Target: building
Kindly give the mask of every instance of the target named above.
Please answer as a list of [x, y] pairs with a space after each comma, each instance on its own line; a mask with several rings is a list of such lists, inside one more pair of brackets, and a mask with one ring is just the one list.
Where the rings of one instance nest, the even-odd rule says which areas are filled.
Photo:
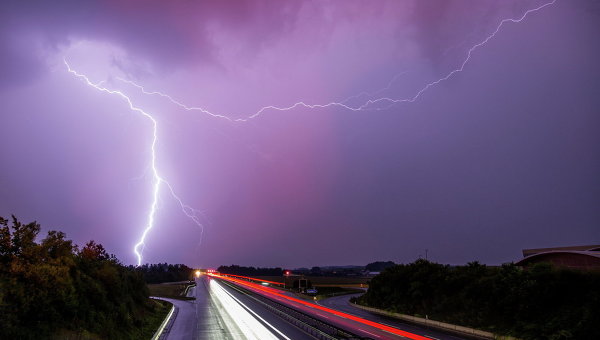
[[523, 254], [524, 258], [516, 262], [516, 265], [526, 267], [529, 265], [542, 262], [550, 263], [557, 266], [585, 270], [600, 270], [600, 245], [589, 245], [587, 246], [580, 246], [558, 247], [550, 248], [524, 249]]

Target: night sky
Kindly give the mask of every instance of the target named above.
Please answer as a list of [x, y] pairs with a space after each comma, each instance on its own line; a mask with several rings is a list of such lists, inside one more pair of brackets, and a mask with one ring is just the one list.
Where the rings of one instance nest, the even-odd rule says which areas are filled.
[[[475, 259], [493, 265], [519, 259], [523, 248], [600, 243], [600, 1], [561, 0], [528, 14], [521, 22], [505, 22], [495, 36], [473, 51], [463, 70], [429, 87], [413, 101], [393, 103], [388, 99], [412, 99], [428, 85], [462, 67], [470, 49], [490, 36], [504, 18], [518, 19], [549, 0], [329, 1], [19, 1], [3, 0], [0, 4], [0, 216], [15, 215], [25, 223], [37, 219], [45, 231], [58, 228], [79, 245], [93, 238], [127, 264], [137, 263], [133, 249], [146, 227], [152, 200], [153, 178], [151, 163], [152, 123], [118, 95], [101, 92], [70, 72], [63, 61], [101, 87], [120, 92], [157, 121], [156, 169], [183, 202], [193, 209], [204, 230], [186, 216], [166, 185], [161, 182], [154, 226], [147, 234], [142, 261], [182, 263], [197, 267], [230, 264], [289, 267], [342, 264], [365, 264], [378, 259], [409, 263], [428, 252], [430, 260], [458, 265]], [[309, 104], [344, 103], [355, 111], [339, 105], [312, 108], [301, 104], [287, 110], [266, 109], [254, 116], [264, 106], [290, 107], [298, 102]], [[229, 118], [215, 117], [197, 109], [186, 110], [171, 100]], [[145, 93], [123, 79], [144, 86], [147, 93], [159, 91], [172, 97]]]

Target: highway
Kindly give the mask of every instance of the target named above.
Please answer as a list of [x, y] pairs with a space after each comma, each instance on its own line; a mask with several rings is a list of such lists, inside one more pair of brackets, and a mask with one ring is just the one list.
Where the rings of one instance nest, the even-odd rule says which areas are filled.
[[461, 338], [407, 324], [391, 319], [374, 315], [356, 308], [346, 303], [351, 296], [341, 296], [323, 300], [318, 304], [299, 298], [288, 292], [247, 281], [243, 279], [213, 275], [196, 279], [197, 286], [188, 291], [188, 296], [194, 296], [196, 300], [182, 300], [164, 299], [174, 304], [178, 308], [161, 339], [175, 340], [182, 339], [291, 339], [296, 340], [321, 338], [326, 339], [372, 339], [457, 340]]
[[213, 275], [213, 276], [236, 284], [250, 291], [297, 310], [330, 324], [348, 331], [359, 337], [375, 339], [409, 339], [420, 340], [433, 339], [456, 340], [461, 338], [434, 331], [427, 329], [404, 324], [394, 320], [386, 319], [371, 315], [367, 318], [353, 310], [339, 309], [331, 308], [292, 296], [288, 293], [275, 288], [267, 287], [238, 278]]
[[314, 339], [306, 333], [274, 314], [266, 307], [245, 295], [208, 277], [196, 278], [196, 287], [188, 290], [188, 296], [193, 296], [197, 300], [162, 299], [173, 303], [177, 308], [177, 313], [166, 333], [161, 339], [173, 340], [194, 339], [255, 339], [259, 340], [280, 339]]

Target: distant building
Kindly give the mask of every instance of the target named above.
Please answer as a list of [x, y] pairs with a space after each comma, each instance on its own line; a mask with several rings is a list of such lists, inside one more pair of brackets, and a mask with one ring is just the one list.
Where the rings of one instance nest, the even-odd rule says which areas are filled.
[[587, 246], [580, 246], [558, 247], [550, 248], [524, 249], [523, 254], [524, 258], [516, 262], [516, 265], [526, 267], [532, 264], [543, 262], [550, 263], [557, 266], [585, 270], [600, 270], [600, 245], [589, 245]]

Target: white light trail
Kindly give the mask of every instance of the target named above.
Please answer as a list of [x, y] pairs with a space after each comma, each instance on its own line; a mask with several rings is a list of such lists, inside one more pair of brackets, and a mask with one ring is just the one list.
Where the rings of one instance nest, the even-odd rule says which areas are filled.
[[256, 314], [254, 313], [254, 317], [248, 312], [249, 308], [244, 305], [248, 310], [243, 308], [241, 302], [230, 294], [213, 279], [211, 279], [209, 285], [211, 295], [215, 297], [219, 303], [224, 308], [219, 308], [219, 312], [223, 315], [223, 312], [227, 313], [237, 326], [244, 336], [245, 339], [268, 340], [270, 339], [275, 340], [279, 339], [260, 322], [256, 318], [258, 318], [285, 339], [290, 340], [290, 339], [272, 325]]
[[134, 106], [130, 98], [119, 90], [110, 90], [100, 85], [104, 82], [95, 83], [91, 82], [87, 76], [72, 69], [66, 59], [62, 59], [69, 73], [84, 81], [88, 85], [102, 92], [117, 96], [125, 100], [131, 110], [139, 113], [151, 122], [152, 126], [152, 139], [150, 147], [151, 153], [151, 162], [150, 166], [152, 174], [152, 198], [150, 208], [147, 219], [147, 223], [139, 241], [135, 245], [133, 250], [136, 255], [138, 266], [142, 264], [142, 254], [148, 232], [153, 228], [157, 209], [161, 184], [165, 184], [173, 197], [179, 204], [184, 214], [203, 230], [203, 226], [200, 222], [196, 214], [196, 210], [183, 203], [179, 196], [175, 192], [170, 184], [162, 177], [161, 177], [157, 168], [157, 157], [156, 148], [158, 141], [158, 124], [152, 115], [138, 107]]

